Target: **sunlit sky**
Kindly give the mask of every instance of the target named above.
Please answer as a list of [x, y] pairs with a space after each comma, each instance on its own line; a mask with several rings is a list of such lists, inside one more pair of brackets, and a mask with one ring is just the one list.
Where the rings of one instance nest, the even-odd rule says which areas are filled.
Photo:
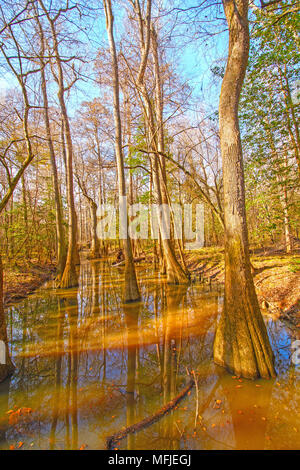
[[[197, 112], [197, 108], [206, 109], [208, 113], [217, 109], [220, 85], [220, 81], [213, 76], [210, 70], [213, 65], [223, 65], [227, 52], [227, 32], [221, 32], [225, 29], [222, 21], [216, 22], [211, 26], [213, 32], [221, 33], [205, 38], [201, 37], [196, 42], [192, 36], [198, 34], [196, 24], [189, 32], [189, 28], [184, 22], [189, 22], [185, 17], [178, 15], [174, 36], [171, 42], [171, 47], [167, 52], [167, 58], [176, 64], [176, 71], [183, 82], [187, 82], [192, 90], [191, 107], [191, 113]], [[101, 93], [98, 87], [93, 81], [88, 79], [89, 74], [92, 70], [87, 67], [84, 80], [80, 80], [70, 94], [68, 111], [72, 117], [82, 102], [97, 97]], [[102, 10], [97, 19], [90, 20], [92, 25], [86, 34], [81, 35], [82, 41], [86, 43], [91, 55], [95, 56], [97, 49], [107, 46], [107, 40], [105, 28], [104, 13]], [[123, 20], [124, 10], [115, 5], [114, 9], [115, 19], [115, 35], [118, 44], [125, 31]], [[3, 73], [0, 79], [0, 94], [5, 94], [6, 90], [18, 85], [14, 76], [9, 72]], [[165, 24], [164, 31], [168, 34], [168, 25], [173, 23], [173, 13], [163, 20]], [[207, 27], [201, 19], [199, 23], [199, 31]], [[169, 5], [175, 5], [176, 1], [171, 1]], [[187, 4], [193, 5], [192, 1], [188, 0]]]

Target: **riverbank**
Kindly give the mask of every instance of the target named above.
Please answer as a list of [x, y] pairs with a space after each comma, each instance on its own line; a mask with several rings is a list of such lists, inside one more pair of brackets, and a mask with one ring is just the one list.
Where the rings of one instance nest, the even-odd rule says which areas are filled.
[[[296, 252], [292, 255], [287, 255], [279, 250], [275, 252], [265, 251], [258, 253], [252, 253], [251, 262], [254, 269], [254, 281], [260, 305], [264, 313], [284, 320], [289, 323], [291, 327], [300, 328], [300, 253]], [[4, 306], [8, 305], [22, 299], [32, 293], [46, 281], [54, 276], [55, 266], [51, 264], [34, 263], [11, 269], [4, 269]], [[192, 282], [212, 284], [213, 283], [224, 284], [224, 267], [223, 250], [219, 248], [203, 248], [203, 249], [187, 252], [185, 256], [187, 266], [191, 274]], [[151, 256], [146, 255], [145, 263], [153, 261]]]
[[[254, 269], [253, 273], [255, 286], [261, 308], [264, 312], [276, 318], [280, 318], [291, 323], [289, 325], [300, 329], [300, 254], [296, 252], [292, 255], [287, 255], [283, 252], [279, 250], [272, 252], [267, 250], [261, 253], [253, 253], [251, 257], [251, 262]], [[186, 257], [187, 266], [191, 273], [193, 282], [202, 282], [210, 284], [214, 282], [220, 283], [224, 283], [224, 268], [223, 249], [207, 248], [188, 253]]]
[[55, 265], [48, 263], [43, 264], [41, 263], [34, 262], [21, 266], [16, 266], [12, 269], [5, 266], [4, 271], [4, 305], [5, 307], [26, 297], [32, 293], [45, 282], [53, 277], [55, 272]]

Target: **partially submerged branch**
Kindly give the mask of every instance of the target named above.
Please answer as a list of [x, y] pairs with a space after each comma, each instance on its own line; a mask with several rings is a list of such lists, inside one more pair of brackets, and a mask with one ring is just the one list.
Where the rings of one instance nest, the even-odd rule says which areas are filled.
[[145, 418], [141, 421], [133, 425], [128, 426], [125, 429], [107, 437], [106, 442], [106, 450], [112, 450], [117, 443], [129, 435], [137, 432], [151, 425], [160, 419], [174, 409], [179, 402], [184, 398], [194, 385], [194, 379], [190, 378], [188, 385], [174, 398], [155, 413], [152, 415]]

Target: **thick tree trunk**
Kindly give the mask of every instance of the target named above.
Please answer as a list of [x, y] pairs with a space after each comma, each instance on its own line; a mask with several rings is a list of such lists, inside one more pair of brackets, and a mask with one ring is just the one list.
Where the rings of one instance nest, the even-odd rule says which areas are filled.
[[[110, 0], [104, 0], [104, 4], [106, 20], [106, 26], [110, 48], [110, 52], [112, 61], [113, 75], [114, 112], [115, 130], [115, 147], [118, 177], [119, 198], [120, 206], [122, 206], [122, 202], [126, 194], [124, 167], [124, 161], [122, 147], [122, 136], [120, 111], [119, 88], [119, 77], [117, 56], [113, 32], [113, 16]], [[125, 258], [125, 275], [124, 298], [125, 303], [140, 300], [140, 295], [137, 282], [132, 250], [131, 241], [128, 235], [128, 218], [126, 214], [126, 221], [124, 221], [126, 225], [126, 237], [123, 241], [123, 245]]]
[[[5, 379], [13, 373], [15, 368], [11, 360], [9, 352], [8, 343], [6, 324], [6, 320], [5, 315], [3, 303], [3, 273], [2, 260], [0, 255], [0, 354], [0, 383], [4, 381]], [[5, 359], [3, 356], [3, 344], [5, 349]], [[1, 364], [2, 361], [6, 363]]]
[[214, 361], [236, 375], [254, 379], [260, 377], [268, 378], [276, 375], [274, 367], [274, 359], [263, 318], [260, 311], [251, 273], [245, 209], [244, 181], [242, 152], [238, 118], [238, 106], [241, 89], [247, 65], [249, 48], [248, 0], [224, 0], [223, 5], [229, 28], [229, 55], [221, 92], [219, 110], [221, 148], [223, 165], [225, 228], [225, 289], [224, 308], [217, 328], [214, 345]]

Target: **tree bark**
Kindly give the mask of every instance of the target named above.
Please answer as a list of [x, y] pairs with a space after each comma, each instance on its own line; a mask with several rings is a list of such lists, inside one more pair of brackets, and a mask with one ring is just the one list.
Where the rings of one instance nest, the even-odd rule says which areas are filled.
[[238, 107], [241, 90], [247, 66], [249, 46], [248, 0], [223, 0], [224, 9], [229, 28], [229, 52], [226, 70], [222, 85], [219, 108], [220, 137], [223, 166], [225, 227], [225, 290], [224, 307], [217, 329], [214, 344], [214, 361], [236, 375], [254, 379], [259, 377], [268, 378], [275, 376], [274, 359], [267, 332], [260, 310], [251, 273], [245, 206], [243, 160], [238, 117]]

